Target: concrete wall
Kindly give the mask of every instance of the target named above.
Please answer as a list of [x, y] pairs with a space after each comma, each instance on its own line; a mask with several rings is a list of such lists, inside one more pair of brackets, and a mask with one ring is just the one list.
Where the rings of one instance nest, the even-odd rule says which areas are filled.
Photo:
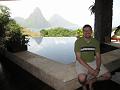
[[[32, 53], [27, 51], [15, 53], [10, 53], [12, 52], [5, 51], [4, 53], [7, 58], [18, 65], [22, 68], [29, 72], [30, 73], [34, 76], [41, 80], [52, 87], [57, 90], [74, 90], [80, 87], [81, 86], [78, 81], [77, 79], [77, 75], [75, 69], [75, 63], [67, 64], [63, 64], [49, 59]], [[102, 54], [102, 61], [103, 63], [111, 72], [120, 67], [120, 57], [119, 52], [120, 54], [120, 49], [116, 49], [118, 50], [115, 50]]]

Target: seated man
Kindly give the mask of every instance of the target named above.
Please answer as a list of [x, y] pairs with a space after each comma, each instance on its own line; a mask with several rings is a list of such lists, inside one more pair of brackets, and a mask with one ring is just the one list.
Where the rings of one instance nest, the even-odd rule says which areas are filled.
[[92, 90], [92, 85], [97, 79], [97, 77], [102, 77], [99, 79], [103, 80], [107, 80], [110, 79], [111, 75], [109, 71], [102, 65], [104, 64], [101, 64], [100, 46], [99, 42], [94, 38], [92, 36], [92, 28], [91, 26], [87, 24], [88, 25], [84, 25], [83, 28], [83, 37], [79, 37], [75, 42], [74, 51], [75, 51], [76, 59], [76, 70], [78, 75], [78, 79], [83, 86], [84, 89], [86, 90], [86, 85], [89, 85], [89, 89]]

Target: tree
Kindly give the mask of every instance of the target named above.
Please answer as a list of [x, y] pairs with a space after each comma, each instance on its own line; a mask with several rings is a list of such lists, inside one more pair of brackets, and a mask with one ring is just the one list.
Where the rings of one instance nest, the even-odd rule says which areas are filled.
[[77, 29], [77, 37], [82, 37], [83, 36], [83, 32], [82, 29]]
[[43, 28], [40, 32], [41, 36], [45, 37], [46, 36], [48, 35], [48, 31], [44, 29]]
[[27, 45], [26, 44], [28, 43], [29, 39], [24, 36], [26, 36], [28, 35], [24, 35], [22, 32], [22, 28], [23, 29], [19, 24], [17, 24], [15, 20], [10, 17], [10, 9], [5, 6], [0, 6], [0, 43], [4, 49], [4, 47], [7, 47], [7, 50], [9, 47], [9, 50], [15, 49], [15, 51], [19, 51], [22, 47], [22, 50], [26, 50], [27, 49]]
[[100, 43], [108, 42], [108, 44], [111, 40], [111, 36], [112, 26], [112, 12], [113, 0], [95, 0], [95, 3], [88, 8], [91, 10], [91, 13], [95, 14], [95, 18], [94, 31], [94, 35], [96, 39], [100, 41]]
[[[53, 28], [47, 29], [48, 30], [42, 29], [40, 32], [41, 36], [46, 37], [67, 37], [76, 36], [77, 30], [71, 30], [61, 27], [55, 27], [57, 28]], [[80, 30], [79, 36], [81, 36], [81, 32]]]
[[9, 23], [10, 19], [10, 9], [8, 7], [0, 5], [0, 37], [5, 37], [5, 34], [6, 28], [5, 28], [8, 23]]
[[120, 24], [116, 29], [114, 33], [116, 37], [117, 36], [120, 36]]
[[91, 13], [91, 14], [95, 14], [95, 3], [93, 1], [93, 3], [89, 8], [89, 9]]

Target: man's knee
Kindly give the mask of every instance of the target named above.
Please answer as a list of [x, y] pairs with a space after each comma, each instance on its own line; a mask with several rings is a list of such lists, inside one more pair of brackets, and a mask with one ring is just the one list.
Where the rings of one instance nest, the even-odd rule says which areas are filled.
[[107, 80], [111, 79], [111, 74], [112, 73], [108, 72], [104, 74], [105, 80]]
[[109, 80], [111, 77], [111, 73], [109, 72], [106, 73], [102, 75], [103, 80]]
[[79, 74], [78, 77], [79, 82], [82, 84], [84, 84], [86, 81], [86, 75], [84, 74]]

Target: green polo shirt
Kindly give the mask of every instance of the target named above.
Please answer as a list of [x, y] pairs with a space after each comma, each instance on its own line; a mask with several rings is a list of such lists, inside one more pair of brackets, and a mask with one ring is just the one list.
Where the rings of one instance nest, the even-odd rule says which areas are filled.
[[83, 37], [78, 38], [75, 42], [74, 49], [75, 52], [80, 52], [81, 58], [87, 62], [93, 62], [91, 61], [95, 60], [95, 56], [96, 52], [100, 52], [100, 45], [98, 41], [94, 38], [91, 38], [91, 40], [89, 42], [85, 41]]

